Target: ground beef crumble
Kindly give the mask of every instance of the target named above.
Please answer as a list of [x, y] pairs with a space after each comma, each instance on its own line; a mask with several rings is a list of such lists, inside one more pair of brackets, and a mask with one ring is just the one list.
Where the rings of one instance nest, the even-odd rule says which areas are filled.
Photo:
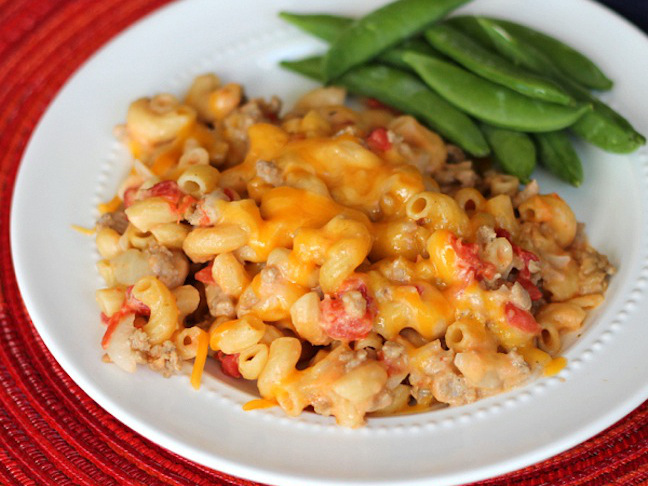
[[129, 223], [126, 215], [124, 210], [116, 210], [118, 211], [110, 212], [106, 213], [100, 216], [98, 220], [96, 225], [98, 229], [105, 228], [105, 227], [110, 228], [114, 230], [121, 235], [125, 232], [127, 228]]
[[151, 345], [148, 335], [142, 329], [136, 329], [130, 339], [130, 343], [133, 350], [138, 352], [140, 359], [140, 363], [149, 365], [152, 370], [159, 372], [164, 376], [168, 377], [176, 373], [180, 370], [180, 362], [175, 345], [172, 341], [168, 340], [156, 345]]

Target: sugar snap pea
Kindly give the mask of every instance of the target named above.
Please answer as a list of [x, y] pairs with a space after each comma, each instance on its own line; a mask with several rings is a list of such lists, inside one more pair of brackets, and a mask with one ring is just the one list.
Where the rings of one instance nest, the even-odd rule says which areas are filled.
[[441, 60], [414, 53], [407, 53], [404, 58], [430, 87], [448, 101], [467, 113], [489, 124], [503, 128], [527, 132], [538, 132], [562, 129], [572, 124], [592, 107], [588, 104], [580, 104], [572, 106], [565, 106], [532, 99], [507, 88], [480, 77], [464, 69]]
[[568, 104], [574, 101], [569, 94], [552, 81], [529, 72], [516, 66], [500, 56], [493, 53], [456, 29], [446, 24], [435, 24], [424, 32], [425, 37], [432, 46], [439, 51], [473, 72], [494, 82], [510, 88], [520, 93], [530, 97], [561, 104]]
[[[577, 99], [589, 102], [593, 105], [593, 110], [585, 115], [570, 127], [574, 133], [591, 144], [609, 152], [618, 153], [631, 153], [646, 143], [646, 137], [637, 132], [634, 128], [624, 117], [610, 107], [593, 96], [589, 92], [574, 85], [569, 85], [571, 91]], [[570, 83], [564, 80], [566, 86]]]
[[412, 72], [413, 70], [411, 66], [404, 60], [404, 56], [409, 52], [413, 52], [433, 57], [437, 57], [438, 56], [437, 52], [424, 41], [419, 39], [410, 39], [381, 53], [381, 54], [375, 59], [381, 63], [387, 64], [393, 67]]
[[502, 55], [506, 57], [515, 64], [523, 67], [537, 73], [543, 73], [554, 78], [563, 78], [562, 74], [558, 67], [552, 62], [551, 58], [541, 51], [515, 36], [506, 29], [492, 20], [484, 17], [475, 17], [475, 22], [485, 33], [493, 47]]
[[285, 60], [280, 62], [280, 65], [285, 68], [314, 80], [321, 82], [323, 78], [322, 73], [322, 56], [314, 56], [298, 60], [291, 61]]
[[[594, 62], [581, 53], [560, 41], [521, 24], [505, 20], [476, 16], [457, 16], [447, 21], [448, 24], [465, 32], [485, 47], [510, 49], [510, 43], [515, 44], [516, 40], [521, 41], [543, 55], [539, 57], [535, 52], [527, 53], [524, 57], [514, 57], [519, 54], [514, 49], [507, 52], [524, 66], [548, 69], [552, 72], [558, 72], [584, 87], [602, 90], [611, 88], [613, 83]], [[542, 57], [549, 63], [543, 62]]]
[[540, 163], [549, 171], [558, 177], [576, 187], [580, 186], [583, 181], [583, 169], [581, 161], [572, 144], [567, 133], [563, 131], [550, 132], [534, 134], [534, 138], [537, 144]]
[[580, 102], [588, 103], [592, 106], [592, 110], [588, 111], [572, 125], [571, 129], [580, 137], [592, 144], [604, 150], [615, 153], [630, 153], [646, 143], [646, 138], [635, 130], [633, 126], [621, 115], [610, 107], [593, 96], [584, 88], [557, 69], [548, 56], [513, 33], [503, 26], [491, 20], [482, 18], [462, 20], [462, 26], [468, 25], [470, 30], [476, 30], [475, 24], [485, 32], [496, 49], [505, 57], [538, 73], [546, 73]]
[[[285, 12], [281, 12], [280, 17], [296, 26], [304, 31], [330, 43], [347, 27], [353, 22], [354, 19], [340, 16], [323, 14], [300, 14]], [[435, 52], [429, 44], [422, 39], [415, 38], [406, 40], [396, 46], [384, 51], [377, 56], [377, 61], [402, 69], [411, 71], [411, 67], [403, 61], [402, 56], [407, 51], [414, 51], [429, 55], [435, 55]]]
[[514, 22], [503, 20], [496, 20], [496, 22], [505, 27], [509, 31], [551, 57], [553, 61], [564, 74], [580, 84], [591, 89], [604, 90], [612, 89], [613, 83], [594, 62], [584, 55], [571, 47], [556, 39], [531, 28]]
[[334, 15], [324, 14], [301, 14], [289, 12], [280, 12], [279, 15], [282, 19], [294, 25], [302, 30], [330, 43], [346, 28], [350, 26], [353, 22], [352, 18]]
[[491, 147], [494, 158], [506, 173], [516, 176], [523, 183], [528, 183], [531, 174], [535, 168], [536, 164], [536, 150], [535, 145], [531, 137], [525, 133], [494, 127], [482, 123], [481, 129]]
[[490, 37], [478, 22], [478, 17], [470, 15], [452, 16], [442, 22], [462, 32], [467, 35], [483, 47], [491, 50], [496, 51], [495, 47]]
[[353, 67], [375, 58], [379, 53], [420, 32], [426, 27], [469, 0], [398, 0], [382, 7], [355, 21], [334, 40], [324, 59], [324, 75], [327, 82], [335, 79]]
[[[475, 156], [482, 157], [490, 154], [490, 148], [476, 124], [467, 116], [433, 92], [413, 74], [387, 66], [370, 64], [353, 68], [335, 82], [355, 94], [375, 98], [392, 107], [415, 116], [450, 141]], [[297, 61], [284, 61], [280, 64], [286, 68], [315, 79], [321, 80], [321, 57], [312, 57]]]

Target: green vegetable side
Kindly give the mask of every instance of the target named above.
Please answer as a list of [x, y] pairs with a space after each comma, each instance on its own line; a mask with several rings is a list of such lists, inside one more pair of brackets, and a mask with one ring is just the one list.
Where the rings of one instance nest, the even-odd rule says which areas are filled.
[[498, 127], [519, 131], [534, 132], [552, 131], [568, 127], [574, 123], [587, 111], [591, 110], [590, 104], [576, 104], [568, 106], [544, 102], [524, 96], [510, 89], [482, 78], [454, 64], [419, 54], [412, 53], [405, 55], [405, 60], [433, 90], [462, 110], [478, 119]]
[[444, 18], [468, 0], [397, 0], [357, 20], [330, 14], [302, 14], [282, 12], [280, 17], [304, 31], [329, 43], [330, 47], [324, 55], [280, 63], [283, 67], [324, 83], [344, 86], [351, 93], [378, 99], [387, 105], [414, 116], [448, 140], [476, 157], [491, 156], [503, 171], [526, 183], [538, 163], [561, 179], [577, 187], [583, 182], [583, 168], [571, 140], [574, 135], [604, 150], [616, 153], [631, 153], [647, 141], [624, 117], [595, 97], [590, 91], [610, 89], [613, 83], [592, 60], [559, 40], [514, 22], [484, 17], [468, 16]]
[[436, 0], [432, 3], [428, 0], [398, 0], [382, 7], [355, 21], [336, 36], [324, 58], [323, 65], [324, 79], [328, 82], [333, 81], [352, 68], [373, 59], [383, 51], [415, 35], [431, 24], [470, 0]]

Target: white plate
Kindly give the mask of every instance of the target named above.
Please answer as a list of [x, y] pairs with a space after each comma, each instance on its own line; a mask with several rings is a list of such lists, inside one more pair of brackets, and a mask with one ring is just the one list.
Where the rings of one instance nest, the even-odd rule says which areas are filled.
[[[286, 418], [276, 408], [243, 413], [241, 407], [252, 395], [217, 377], [216, 370], [199, 393], [191, 388], [185, 375], [167, 379], [142, 368], [132, 376], [101, 362], [101, 327], [93, 292], [102, 285], [93, 267], [98, 258], [91, 239], [72, 231], [71, 224], [92, 227], [98, 202], [109, 200], [126, 169], [125, 153], [113, 139], [112, 127], [123, 120], [130, 100], [163, 91], [181, 93], [196, 74], [213, 70], [226, 80], [241, 81], [252, 96], [279, 94], [289, 103], [313, 85], [276, 67], [280, 59], [295, 58], [322, 50], [322, 45], [276, 19], [278, 10], [324, 11], [358, 15], [384, 1], [333, 1], [194, 0], [178, 2], [148, 17], [99, 51], [63, 88], [36, 129], [20, 168], [12, 210], [11, 241], [18, 282], [30, 315], [51, 352], [75, 381], [104, 408], [127, 425], [166, 448], [212, 468], [266, 483], [289, 484], [450, 484], [478, 480], [511, 471], [552, 456], [591, 437], [625, 415], [648, 398], [648, 355], [645, 351], [648, 329], [643, 321], [648, 309], [645, 291], [648, 280], [648, 158], [644, 150], [629, 156], [613, 156], [582, 144], [578, 148], [586, 164], [586, 183], [578, 190], [541, 176], [543, 192], [560, 191], [586, 224], [592, 242], [618, 266], [604, 305], [589, 322], [583, 336], [565, 353], [570, 363], [557, 377], [542, 379], [522, 389], [463, 407], [423, 414], [370, 420], [368, 426], [356, 431], [336, 427], [331, 419], [304, 413], [299, 419]], [[637, 29], [590, 0], [476, 0], [464, 11], [493, 14], [525, 22], [563, 39], [592, 56], [616, 82], [615, 89], [605, 97], [644, 133], [648, 133], [648, 41]]]

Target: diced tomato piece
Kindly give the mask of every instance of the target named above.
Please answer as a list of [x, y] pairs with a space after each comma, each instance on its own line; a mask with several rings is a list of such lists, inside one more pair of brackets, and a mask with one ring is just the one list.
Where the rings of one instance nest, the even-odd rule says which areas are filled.
[[542, 291], [531, 281], [531, 272], [529, 268], [529, 263], [532, 261], [540, 261], [539, 257], [535, 254], [518, 246], [513, 244], [513, 252], [522, 259], [524, 266], [519, 272], [516, 279], [527, 291], [531, 299], [535, 301], [541, 299], [543, 296]]
[[151, 197], [160, 197], [168, 201], [171, 206], [173, 211], [178, 214], [179, 221], [184, 216], [185, 212], [198, 202], [198, 200], [192, 196], [184, 193], [175, 181], [171, 180], [167, 180], [158, 183], [142, 192], [141, 196], [142, 200]]
[[524, 267], [521, 273], [525, 278], [529, 278], [531, 274], [529, 268], [529, 263], [532, 261], [539, 261], [540, 259], [537, 255], [516, 245], [512, 245], [514, 253], [520, 257], [524, 263]]
[[198, 225], [202, 227], [210, 226], [214, 223], [211, 218], [213, 218], [209, 214], [205, 209], [205, 199], [201, 199], [196, 201], [195, 211], [194, 214], [194, 218], [198, 218]]
[[516, 280], [528, 293], [530, 298], [534, 301], [541, 299], [543, 296], [542, 292], [531, 280], [521, 277], [519, 274]]
[[376, 151], [386, 151], [390, 149], [392, 145], [389, 139], [387, 130], [384, 128], [376, 128], [367, 137], [366, 141], [370, 149]]
[[370, 108], [376, 109], [385, 108], [389, 108], [389, 107], [379, 100], [375, 98], [367, 98], [365, 102], [366, 106]]
[[106, 349], [110, 341], [111, 337], [117, 326], [123, 317], [133, 312], [124, 304], [120, 310], [109, 317], [107, 317], [103, 312], [101, 315], [101, 319], [102, 323], [106, 324], [107, 328], [102, 339], [101, 344], [103, 349]]
[[331, 338], [336, 339], [350, 341], [364, 338], [371, 331], [373, 324], [373, 319], [367, 317], [367, 313], [360, 317], [351, 317], [345, 310], [343, 301], [339, 298], [327, 295], [320, 304], [321, 314], [321, 324], [326, 334]]
[[537, 334], [541, 331], [541, 328], [531, 313], [521, 309], [511, 302], [507, 302], [505, 305], [505, 312], [506, 318], [510, 325], [528, 333]]
[[496, 228], [495, 231], [497, 237], [503, 237], [507, 239], [511, 244], [512, 242], [512, 237], [510, 233], [506, 230], [502, 228]]
[[203, 283], [207, 285], [212, 285], [216, 283], [213, 278], [212, 274], [213, 262], [195, 273], [194, 278], [198, 281]]
[[105, 314], [101, 312], [101, 320], [103, 324], [107, 325], [107, 328], [102, 339], [102, 346], [104, 349], [108, 346], [111, 337], [119, 322], [126, 316], [130, 314], [135, 314], [141, 316], [150, 316], [150, 308], [132, 295], [132, 290], [133, 286], [129, 286], [126, 290], [124, 302], [119, 310], [109, 317]]
[[127, 208], [131, 206], [135, 201], [136, 194], [139, 189], [139, 185], [137, 186], [133, 186], [128, 188], [124, 191], [124, 195], [123, 199], [124, 207]]
[[494, 278], [497, 272], [495, 267], [491, 262], [483, 261], [479, 256], [479, 246], [475, 243], [466, 243], [452, 234], [451, 243], [458, 258], [458, 264], [466, 279], [473, 279], [481, 280]]
[[210, 216], [205, 212], [203, 208], [199, 206], [199, 209], [201, 214], [200, 218], [198, 222], [200, 226], [204, 227], [212, 225], [212, 221]]
[[153, 197], [162, 197], [177, 206], [180, 201], [185, 194], [181, 191], [177, 183], [171, 180], [168, 180], [157, 183], [145, 191], [144, 192], [144, 198]]
[[[320, 304], [320, 310], [321, 314], [320, 323], [325, 333], [331, 338], [348, 341], [364, 338], [373, 329], [373, 323], [376, 313], [376, 306], [374, 300], [369, 294], [368, 288], [362, 279], [352, 277], [344, 282], [336, 293], [332, 295], [326, 295]], [[343, 297], [345, 294], [352, 291], [358, 291], [364, 300], [365, 308], [364, 314], [360, 316], [353, 316], [349, 314], [345, 308]]]
[[112, 316], [108, 321], [108, 326], [101, 341], [101, 345], [103, 349], [107, 348], [111, 338], [120, 321], [123, 316], [124, 315], [119, 312]]
[[133, 286], [129, 286], [126, 291], [125, 301], [122, 307], [122, 311], [125, 310], [132, 312], [138, 315], [146, 316], [150, 316], [150, 308], [143, 303], [132, 295], [132, 290]]
[[177, 207], [177, 212], [181, 215], [182, 215], [193, 205], [199, 202], [198, 201], [197, 199], [190, 195], [184, 195], [179, 203]]
[[474, 244], [466, 243], [455, 237], [452, 242], [452, 245], [458, 258], [461, 259], [463, 264], [473, 270], [476, 270], [481, 264], [481, 260], [478, 253], [478, 245]]
[[234, 378], [239, 378], [242, 376], [239, 371], [238, 364], [239, 353], [233, 354], [226, 354], [221, 351], [218, 351], [217, 358], [220, 362], [223, 373]]

